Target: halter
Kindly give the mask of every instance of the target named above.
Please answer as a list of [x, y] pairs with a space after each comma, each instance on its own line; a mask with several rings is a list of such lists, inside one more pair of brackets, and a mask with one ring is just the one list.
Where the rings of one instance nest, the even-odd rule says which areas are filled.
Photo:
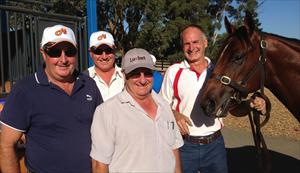
[[[234, 89], [234, 91], [231, 96], [230, 94], [225, 96], [221, 98], [221, 103], [223, 104], [224, 102], [225, 106], [224, 109], [228, 109], [226, 108], [229, 104], [230, 100], [235, 100], [238, 104], [242, 102], [243, 101], [242, 97], [243, 98], [247, 97], [249, 93], [247, 88], [246, 87], [247, 83], [254, 75], [257, 71], [258, 70], [260, 70], [260, 77], [261, 75], [260, 82], [260, 91], [264, 96], [264, 92], [265, 72], [265, 63], [267, 59], [266, 58], [266, 51], [265, 51], [267, 43], [266, 42], [261, 35], [260, 40], [260, 55], [259, 60], [252, 69], [244, 78], [244, 79], [240, 81], [236, 81], [232, 80], [229, 76], [223, 75], [224, 76], [218, 75], [214, 78], [222, 83], [222, 85], [228, 86]], [[223, 117], [227, 115], [225, 114], [221, 114], [221, 115], [217, 117]]]
[[[226, 86], [229, 86], [234, 89], [233, 93], [230, 97], [226, 96], [221, 99], [222, 105], [225, 104], [224, 110], [228, 109], [227, 107], [232, 99], [238, 102], [238, 105], [242, 101], [238, 94], [240, 94], [243, 96], [248, 96], [248, 91], [246, 87], [248, 81], [253, 77], [257, 70], [260, 70], [260, 92], [256, 92], [252, 97], [259, 96], [264, 98], [266, 102], [267, 110], [266, 116], [262, 123], [260, 121], [260, 114], [254, 108], [249, 113], [249, 119], [255, 145], [259, 159], [259, 166], [262, 172], [268, 173], [271, 172], [271, 161], [269, 152], [268, 152], [266, 144], [260, 129], [264, 125], [266, 124], [270, 117], [270, 112], [271, 106], [269, 99], [264, 94], [265, 70], [265, 63], [267, 59], [265, 50], [267, 45], [266, 41], [262, 37], [260, 34], [260, 55], [259, 60], [254, 67], [246, 76], [242, 81], [238, 82], [234, 81], [229, 77], [224, 75], [222, 76], [216, 76], [216, 79]], [[267, 105], [269, 105], [269, 110], [267, 106]]]

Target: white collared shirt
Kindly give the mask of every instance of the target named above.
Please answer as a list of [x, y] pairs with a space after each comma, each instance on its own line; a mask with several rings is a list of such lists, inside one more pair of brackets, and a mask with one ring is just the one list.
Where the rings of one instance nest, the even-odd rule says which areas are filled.
[[[202, 110], [200, 106], [199, 100], [196, 100], [199, 92], [201, 89], [205, 81], [207, 73], [207, 69], [200, 74], [198, 74], [190, 68], [190, 66], [186, 60], [185, 60], [180, 63], [174, 64], [168, 68], [165, 74], [160, 93], [168, 102], [171, 106], [174, 111], [178, 106], [179, 112], [190, 118], [191, 122], [192, 122], [193, 126], [188, 126], [191, 136], [204, 136], [209, 135], [221, 129], [223, 125], [221, 118], [211, 118], [203, 114]], [[183, 69], [177, 82], [179, 100], [175, 98], [174, 89], [174, 85], [173, 87], [175, 77], [179, 69]], [[210, 66], [211, 61], [209, 58], [205, 57], [205, 58]], [[193, 121], [192, 113], [198, 120]]]
[[98, 75], [97, 74], [95, 70], [95, 66], [92, 66], [88, 68], [89, 76], [94, 79], [99, 89], [103, 99], [103, 101], [105, 101], [122, 91], [124, 87], [124, 83], [125, 79], [123, 74], [122, 73], [121, 68], [116, 65], [115, 66], [115, 71], [113, 75], [109, 84], [108, 86], [105, 81]]
[[98, 161], [109, 165], [110, 172], [143, 172], [170, 173], [175, 171], [175, 158], [173, 150], [177, 149], [183, 145], [183, 141], [174, 117], [172, 112], [167, 102], [160, 96], [154, 92], [150, 92], [154, 101], [157, 106], [157, 110], [155, 120], [151, 119], [147, 112], [136, 102], [125, 88], [123, 91], [96, 108], [93, 121], [91, 128], [91, 134], [92, 144], [90, 156], [94, 159]]

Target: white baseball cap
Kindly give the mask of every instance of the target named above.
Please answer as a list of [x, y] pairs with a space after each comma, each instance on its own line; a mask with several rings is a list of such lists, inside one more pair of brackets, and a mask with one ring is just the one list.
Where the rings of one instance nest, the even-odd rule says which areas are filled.
[[55, 26], [45, 28], [43, 32], [43, 34], [41, 44], [41, 48], [46, 44], [50, 42], [54, 42], [56, 44], [64, 41], [69, 42], [75, 46], [76, 48], [77, 46], [76, 39], [73, 30], [65, 26], [61, 25], [53, 25]]
[[103, 44], [107, 45], [112, 48], [114, 48], [115, 44], [114, 43], [114, 39], [112, 35], [108, 32], [104, 31], [97, 31], [99, 32], [94, 32], [90, 37], [90, 44], [89, 48], [90, 48], [94, 46], [94, 47], [98, 47]]
[[153, 62], [154, 62], [155, 65], [156, 62], [156, 57], [154, 55], [150, 54], [151, 57]]

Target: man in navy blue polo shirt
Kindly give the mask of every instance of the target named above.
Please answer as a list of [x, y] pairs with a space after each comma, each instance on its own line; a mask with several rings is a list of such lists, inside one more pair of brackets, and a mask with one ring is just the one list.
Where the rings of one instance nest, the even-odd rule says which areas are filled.
[[1, 155], [1, 167], [3, 172], [20, 172], [16, 155], [14, 151], [14, 146], [24, 133], [26, 136], [26, 165], [29, 172], [46, 173], [87, 173], [91, 172], [91, 160], [89, 156], [91, 148], [91, 143], [90, 128], [95, 107], [102, 103], [102, 97], [93, 79], [76, 71], [76, 60], [77, 46], [75, 37], [73, 32], [70, 28], [60, 25], [55, 25], [44, 30], [40, 50], [45, 63], [37, 72], [30, 76], [23, 79], [16, 84], [8, 97], [1, 115], [1, 139], [0, 143]]

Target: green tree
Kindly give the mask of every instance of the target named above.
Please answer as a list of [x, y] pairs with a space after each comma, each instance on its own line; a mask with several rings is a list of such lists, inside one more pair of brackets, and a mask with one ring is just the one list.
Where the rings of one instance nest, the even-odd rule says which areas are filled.
[[211, 5], [209, 10], [208, 10], [211, 16], [214, 16], [213, 20], [215, 28], [216, 29], [214, 34], [213, 37], [210, 37], [210, 42], [208, 50], [208, 54], [209, 56], [214, 58], [218, 56], [217, 54], [219, 49], [221, 48], [222, 44], [225, 39], [227, 35], [227, 33], [217, 34], [220, 29], [222, 25], [224, 17], [226, 16], [231, 20], [234, 25], [239, 26], [243, 24], [244, 14], [245, 16], [245, 11], [249, 11], [253, 16], [258, 30], [262, 30], [260, 28], [261, 23], [259, 22], [257, 13], [256, 11], [259, 6], [260, 5], [264, 3], [264, 0], [263, 0], [259, 5], [257, 0], [215, 0]]
[[[162, 58], [173, 62], [181, 60], [182, 57], [180, 41], [180, 32], [185, 25], [192, 23], [202, 25], [206, 31], [210, 31], [212, 26], [210, 20], [210, 16], [208, 16], [206, 10], [209, 4], [208, 0], [202, 0], [200, 4], [198, 0], [189, 0], [191, 1], [179, 0], [175, 1], [169, 0], [165, 0], [161, 8], [165, 10], [159, 14], [155, 16], [160, 15], [160, 22], [154, 21], [149, 20], [148, 16], [151, 16], [151, 12], [146, 17], [146, 21], [142, 27], [143, 32], [141, 34], [137, 43], [141, 47], [143, 42], [148, 42], [149, 47], [145, 47], [151, 51], [160, 58]], [[152, 28], [147, 26], [149, 22], [153, 23], [156, 30], [156, 32], [152, 33]], [[153, 40], [147, 36], [155, 33], [155, 37], [160, 39], [158, 40]]]
[[[207, 55], [212, 58], [215, 57], [221, 44], [227, 34], [218, 34], [223, 22], [224, 16], [228, 16], [230, 20], [233, 20], [236, 25], [241, 25], [245, 10], [251, 11], [259, 27], [260, 25], [257, 16], [256, 10], [258, 5], [257, 0], [133, 0], [97, 0], [97, 12], [98, 26], [99, 30], [107, 30], [113, 34], [122, 55], [129, 49], [135, 47], [141, 47], [147, 49], [158, 58], [174, 62], [182, 59], [180, 40], [180, 32], [182, 28], [188, 24], [192, 23], [201, 25], [205, 30], [210, 43], [207, 51]], [[52, 10], [53, 11], [65, 14], [70, 14], [80, 16], [84, 15], [86, 11], [85, 6], [85, 0], [53, 0], [54, 6]]]
[[140, 26], [144, 23], [145, 13], [147, 5], [150, 1], [146, 0], [134, 0], [136, 1], [128, 0], [107, 0], [103, 1], [98, 1], [97, 5], [98, 25], [100, 30], [107, 30], [111, 32], [114, 36], [122, 54], [129, 49], [135, 46], [135, 43], [137, 39], [138, 35], [141, 31]]

